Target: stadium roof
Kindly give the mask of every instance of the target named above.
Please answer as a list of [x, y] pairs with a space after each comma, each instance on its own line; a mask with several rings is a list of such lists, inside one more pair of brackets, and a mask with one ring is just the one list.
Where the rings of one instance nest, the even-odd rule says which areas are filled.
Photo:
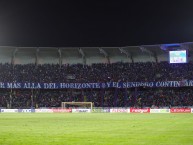
[[184, 50], [188, 50], [189, 52], [193, 52], [193, 42], [187, 42], [183, 43], [165, 44], [146, 45], [136, 46], [129, 46], [111, 47], [25, 47], [7, 46], [0, 46], [0, 50], [3, 51], [13, 51], [18, 52], [16, 51], [25, 52], [54, 52], [61, 53], [58, 51], [67, 51], [70, 53], [71, 53], [76, 50], [77, 52], [78, 53], [83, 56], [83, 57], [91, 51], [93, 53], [100, 53], [107, 57], [109, 55], [113, 55], [115, 52], [115, 54], [120, 53], [124, 54], [128, 57], [134, 54], [146, 53], [152, 55], [160, 54], [166, 52], [164, 51], [177, 50], [179, 49]]
[[168, 61], [169, 57], [168, 51], [175, 50], [188, 50], [187, 57], [189, 61], [193, 61], [192, 57], [193, 53], [193, 42], [188, 42], [184, 43], [165, 44], [149, 45], [132, 46], [108, 47], [18, 47], [4, 46], [0, 46], [0, 62], [4, 63], [23, 64], [33, 63], [38, 64], [50, 63], [53, 64], [75, 64], [80, 63], [84, 64], [103, 63], [127, 62], [155, 62]]

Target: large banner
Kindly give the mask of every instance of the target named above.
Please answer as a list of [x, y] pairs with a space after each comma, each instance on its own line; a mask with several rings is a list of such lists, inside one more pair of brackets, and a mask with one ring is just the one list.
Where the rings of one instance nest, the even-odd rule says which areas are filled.
[[191, 108], [171, 108], [170, 111], [172, 113], [191, 113]]
[[143, 87], [178, 87], [193, 86], [193, 80], [187, 80], [183, 81], [171, 81], [153, 82], [115, 82], [97, 83], [18, 83], [20, 82], [14, 83], [10, 83], [0, 82], [0, 88], [7, 88], [18, 89], [22, 88], [23, 89], [65, 89], [72, 88], [76, 89], [93, 88], [124, 88]]

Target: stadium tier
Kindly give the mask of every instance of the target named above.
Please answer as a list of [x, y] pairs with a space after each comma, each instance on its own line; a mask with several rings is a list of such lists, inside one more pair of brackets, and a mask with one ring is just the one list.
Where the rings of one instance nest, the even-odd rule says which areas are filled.
[[0, 52], [0, 108], [29, 108], [52, 107], [61, 107], [61, 102], [93, 102], [95, 107], [133, 107], [142, 108], [146, 107], [157, 108], [169, 108], [177, 106], [184, 107], [193, 106], [193, 63], [191, 62], [192, 42], [171, 47], [173, 45], [131, 46], [132, 47], [108, 48], [35, 48], [1, 47]]

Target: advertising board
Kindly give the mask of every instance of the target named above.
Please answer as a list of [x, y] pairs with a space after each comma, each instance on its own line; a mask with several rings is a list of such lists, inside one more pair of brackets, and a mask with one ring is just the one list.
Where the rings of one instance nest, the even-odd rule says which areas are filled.
[[110, 109], [110, 113], [127, 113], [128, 111], [128, 109], [120, 108], [118, 109]]
[[90, 113], [91, 111], [91, 109], [72, 109], [72, 113]]
[[52, 109], [52, 112], [57, 113], [68, 113], [72, 112], [72, 109]]
[[172, 113], [191, 113], [191, 108], [171, 108], [170, 111]]
[[35, 109], [35, 112], [38, 113], [53, 113], [53, 110], [51, 109]]
[[150, 108], [145, 108], [141, 109], [137, 108], [130, 108], [130, 113], [150, 113]]
[[150, 113], [170, 113], [170, 109], [150, 109]]
[[18, 111], [18, 109], [1, 109], [1, 113], [17, 113]]
[[35, 109], [18, 109], [18, 112], [21, 113], [30, 113], [35, 112]]

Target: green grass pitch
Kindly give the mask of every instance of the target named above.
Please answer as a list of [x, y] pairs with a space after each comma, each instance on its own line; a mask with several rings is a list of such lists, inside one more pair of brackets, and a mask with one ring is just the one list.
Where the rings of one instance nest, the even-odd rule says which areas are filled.
[[121, 113], [117, 114], [99, 113], [79, 113], [75, 114], [71, 113], [61, 113], [51, 114], [41, 113], [43, 114], [34, 113], [30, 114], [26, 113], [10, 114], [12, 113], [3, 114], [3, 112], [0, 116], [0, 145], [96, 145], [164, 145], [193, 145], [193, 114], [133, 114]]

